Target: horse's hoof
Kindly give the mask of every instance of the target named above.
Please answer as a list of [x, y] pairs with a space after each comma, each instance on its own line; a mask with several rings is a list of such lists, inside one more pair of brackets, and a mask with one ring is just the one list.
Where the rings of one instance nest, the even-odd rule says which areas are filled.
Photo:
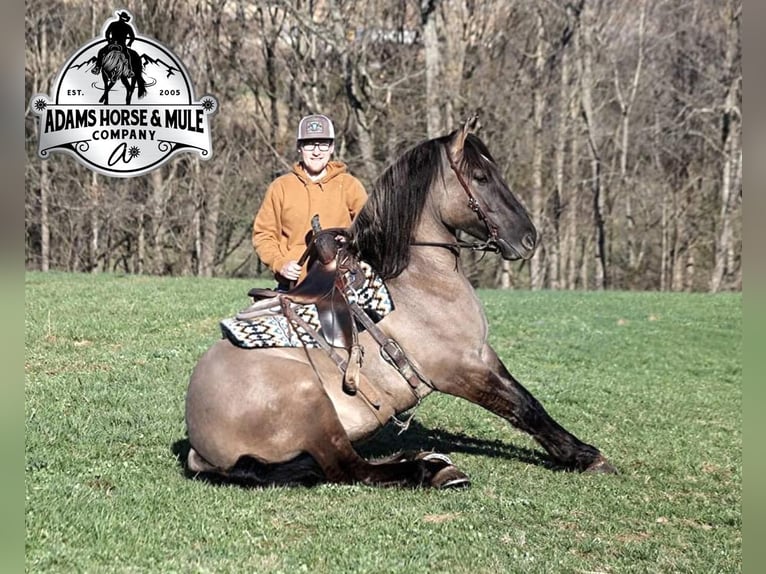
[[443, 462], [448, 465], [453, 465], [453, 461], [446, 455], [441, 453], [433, 452], [426, 453], [422, 453], [418, 458], [425, 461], [438, 461]]
[[431, 480], [431, 485], [436, 488], [441, 489], [446, 489], [465, 488], [470, 486], [470, 480], [466, 474], [465, 474], [456, 467], [452, 465], [449, 465], [438, 471]]
[[586, 468], [583, 472], [587, 474], [618, 474], [618, 470], [602, 455], [598, 455], [600, 456]]

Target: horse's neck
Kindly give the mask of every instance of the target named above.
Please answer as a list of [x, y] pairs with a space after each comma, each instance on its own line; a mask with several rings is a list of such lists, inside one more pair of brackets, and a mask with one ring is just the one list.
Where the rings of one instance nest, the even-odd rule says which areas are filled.
[[414, 235], [413, 243], [422, 245], [411, 245], [410, 250], [410, 255], [408, 267], [403, 274], [416, 278], [414, 282], [427, 292], [442, 291], [448, 287], [452, 290], [461, 293], [469, 293], [473, 296], [473, 289], [463, 271], [459, 256], [457, 256], [453, 246], [457, 245], [457, 237], [441, 223], [434, 218], [424, 217]]
[[[423, 246], [411, 246], [409, 263], [406, 269], [397, 277], [389, 281], [390, 288], [395, 299], [413, 301], [415, 305], [431, 307], [446, 304], [450, 305], [457, 300], [464, 301], [474, 299], [476, 295], [474, 290], [463, 271], [459, 257], [449, 248], [435, 245]], [[456, 242], [454, 238], [434, 241], [448, 244]]]
[[[464, 330], [470, 332], [467, 338], [477, 337], [476, 343], [486, 335], [486, 320], [481, 303], [464, 272], [459, 257], [448, 247], [432, 245], [411, 245], [408, 265], [400, 275], [387, 281], [394, 303], [398, 317], [388, 323], [396, 324], [395, 329], [402, 326], [412, 329], [416, 336], [421, 326], [427, 324], [435, 329], [434, 336], [440, 331]], [[445, 245], [456, 245], [457, 240], [454, 234], [441, 223], [438, 218], [426, 212], [413, 236], [413, 243], [441, 243]]]

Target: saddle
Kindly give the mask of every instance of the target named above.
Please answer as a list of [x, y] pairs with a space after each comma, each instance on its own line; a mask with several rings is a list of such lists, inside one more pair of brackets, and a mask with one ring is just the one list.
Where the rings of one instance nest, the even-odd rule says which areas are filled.
[[[307, 249], [299, 262], [301, 265], [308, 258], [308, 271], [304, 281], [286, 291], [258, 288], [251, 289], [248, 294], [254, 301], [251, 306], [237, 314], [237, 319], [252, 319], [266, 313], [278, 312], [284, 305], [285, 301], [300, 305], [314, 305], [317, 309], [323, 338], [330, 346], [349, 349], [354, 338], [353, 320], [345, 293], [347, 286], [359, 287], [363, 279], [357, 260], [347, 251], [348, 231], [342, 227], [309, 232]], [[345, 275], [347, 271], [353, 279], [351, 283], [347, 282]]]
[[[381, 415], [381, 393], [360, 373], [364, 352], [358, 341], [359, 329], [368, 331], [380, 347], [381, 355], [399, 371], [419, 399], [425, 379], [412, 364], [396, 341], [384, 334], [357, 301], [349, 299], [347, 293], [360, 287], [366, 281], [359, 261], [349, 248], [349, 230], [344, 228], [321, 229], [317, 214], [312, 220], [312, 229], [306, 236], [307, 247], [299, 261], [300, 265], [307, 261], [307, 275], [303, 281], [286, 291], [258, 288], [251, 289], [248, 293], [254, 303], [236, 315], [237, 320], [251, 320], [268, 314], [282, 314], [292, 326], [305, 332], [333, 359], [343, 375], [342, 383], [344, 392], [350, 395], [361, 394], [384, 425]], [[314, 305], [317, 310], [320, 326], [318, 330], [311, 326], [295, 311], [294, 306]], [[348, 359], [342, 357], [336, 349], [345, 349]]]

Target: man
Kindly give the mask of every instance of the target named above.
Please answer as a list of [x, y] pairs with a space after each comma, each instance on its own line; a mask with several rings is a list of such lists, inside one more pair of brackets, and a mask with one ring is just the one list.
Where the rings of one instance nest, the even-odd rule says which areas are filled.
[[287, 290], [292, 282], [302, 279], [306, 272], [298, 262], [306, 247], [305, 238], [311, 227], [311, 219], [317, 213], [322, 228], [348, 227], [366, 202], [367, 194], [361, 182], [349, 173], [345, 164], [339, 161], [330, 161], [334, 150], [335, 131], [331, 120], [324, 115], [314, 114], [302, 118], [298, 126], [297, 147], [301, 159], [293, 166], [292, 171], [275, 179], [267, 189], [263, 202], [254, 220], [252, 240], [258, 256], [274, 273], [280, 290]]
[[[135, 40], [135, 34], [130, 24], [128, 23], [131, 17], [127, 12], [123, 11], [118, 14], [119, 19], [110, 23], [105, 32], [107, 44], [99, 50], [95, 66], [92, 71], [93, 74], [99, 74], [103, 65], [104, 58], [110, 49], [119, 49], [124, 51], [127, 58], [128, 66], [127, 77], [130, 78], [135, 74], [130, 66], [130, 56], [127, 50]], [[116, 81], [117, 78], [111, 78]]]

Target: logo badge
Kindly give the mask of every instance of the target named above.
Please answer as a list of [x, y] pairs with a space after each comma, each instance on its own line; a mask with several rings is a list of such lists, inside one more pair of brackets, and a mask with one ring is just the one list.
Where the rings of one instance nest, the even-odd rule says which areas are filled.
[[30, 101], [30, 108], [39, 118], [39, 138], [38, 155], [44, 159], [56, 152], [68, 154], [93, 171], [109, 176], [127, 178], [145, 174], [159, 167], [177, 154], [185, 152], [197, 153], [202, 159], [209, 159], [212, 153], [209, 119], [218, 109], [218, 101], [209, 94], [196, 101], [188, 72], [178, 58], [167, 48], [155, 40], [136, 34], [130, 13], [122, 9], [104, 25], [102, 35], [79, 49], [63, 66], [54, 83], [51, 98], [43, 94], [35, 94]]

